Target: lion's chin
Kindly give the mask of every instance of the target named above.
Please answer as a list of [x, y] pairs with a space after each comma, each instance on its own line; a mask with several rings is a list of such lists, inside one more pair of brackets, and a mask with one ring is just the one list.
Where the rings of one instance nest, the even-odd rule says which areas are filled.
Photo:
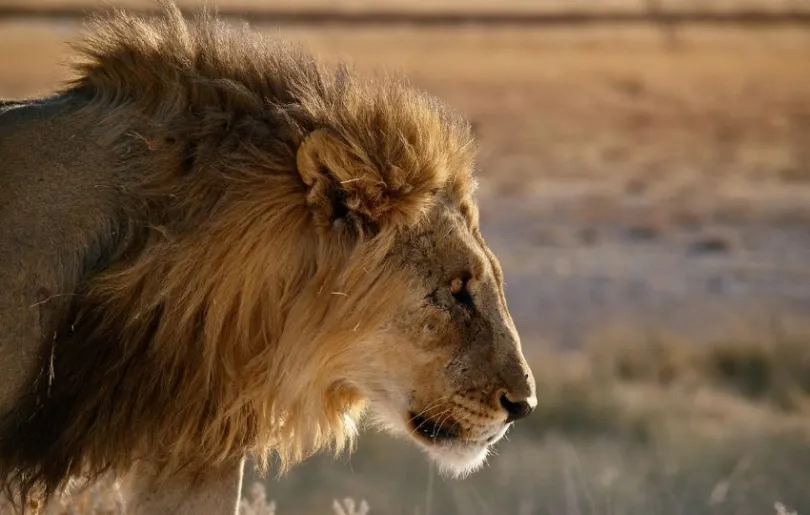
[[491, 446], [503, 437], [510, 425], [504, 425], [495, 430], [491, 434], [479, 439], [467, 439], [435, 425], [433, 422], [409, 413], [408, 420], [408, 434], [426, 453], [438, 467], [443, 476], [455, 478], [463, 478], [481, 468], [490, 452]]
[[481, 468], [490, 452], [490, 445], [483, 442], [458, 441], [446, 442], [440, 444], [426, 445], [420, 442], [420, 446], [438, 467], [441, 474], [446, 477], [461, 479], [467, 476]]
[[389, 433], [409, 440], [423, 450], [436, 465], [443, 476], [460, 480], [481, 468], [490, 453], [491, 447], [505, 435], [511, 424], [499, 425], [479, 438], [471, 439], [445, 432], [428, 424], [414, 416], [412, 412], [401, 413], [386, 403], [372, 403], [371, 415], [376, 426]]

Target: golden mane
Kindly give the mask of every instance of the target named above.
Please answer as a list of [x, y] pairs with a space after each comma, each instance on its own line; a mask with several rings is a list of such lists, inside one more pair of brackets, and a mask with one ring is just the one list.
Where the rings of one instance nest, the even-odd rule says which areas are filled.
[[[79, 257], [84, 264], [43, 344], [41, 368], [31, 395], [21, 400], [0, 429], [0, 484], [24, 494], [53, 494], [72, 476], [95, 478], [109, 471], [122, 472], [141, 454], [161, 457], [168, 472], [185, 467], [203, 469], [251, 452], [264, 463], [276, 451], [283, 468], [326, 446], [339, 450], [352, 440], [363, 405], [350, 380], [363, 364], [347, 363], [345, 349], [373, 335], [405, 285], [385, 258], [400, 232], [421, 223], [438, 195], [460, 205], [474, 224], [470, 172], [473, 154], [468, 124], [433, 99], [394, 79], [360, 80], [344, 66], [330, 73], [303, 50], [227, 25], [205, 13], [188, 23], [174, 5], [166, 4], [163, 16], [149, 21], [120, 12], [94, 20], [91, 33], [80, 42], [79, 76], [60, 94], [82, 99], [82, 107], [64, 115], [93, 119], [101, 141], [120, 156], [120, 168], [110, 171], [120, 183], [118, 217], [108, 222], [109, 233], [96, 236], [98, 248]], [[355, 177], [339, 178], [348, 204], [373, 223], [373, 234], [361, 229], [336, 233], [312, 212], [313, 195], [297, 171], [296, 152], [309, 133], [325, 127], [353, 151]]]

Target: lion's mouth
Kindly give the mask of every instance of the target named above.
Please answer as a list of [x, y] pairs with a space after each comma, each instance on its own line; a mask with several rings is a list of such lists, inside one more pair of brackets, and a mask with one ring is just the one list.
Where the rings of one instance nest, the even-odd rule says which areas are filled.
[[430, 443], [437, 443], [456, 440], [459, 438], [459, 434], [453, 430], [455, 423], [449, 420], [438, 423], [428, 418], [411, 412], [409, 417], [409, 421], [413, 434]]

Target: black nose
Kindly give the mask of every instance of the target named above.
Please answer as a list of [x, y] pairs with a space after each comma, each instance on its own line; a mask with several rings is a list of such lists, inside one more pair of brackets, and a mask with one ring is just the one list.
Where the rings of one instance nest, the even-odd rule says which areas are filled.
[[500, 396], [500, 405], [507, 411], [508, 415], [506, 422], [509, 423], [526, 417], [531, 414], [535, 406], [526, 399], [513, 401], [508, 398], [506, 394]]

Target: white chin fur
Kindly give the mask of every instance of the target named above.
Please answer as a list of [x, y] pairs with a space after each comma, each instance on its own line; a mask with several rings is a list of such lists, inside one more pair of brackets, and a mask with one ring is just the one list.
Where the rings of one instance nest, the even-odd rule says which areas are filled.
[[405, 424], [401, 415], [396, 412], [377, 406], [376, 410], [372, 404], [372, 411], [375, 425], [392, 434], [405, 437], [423, 450], [438, 467], [441, 474], [446, 477], [461, 479], [480, 469], [485, 462], [491, 450], [491, 446], [503, 437], [507, 431], [509, 426], [504, 426], [494, 434], [490, 445], [483, 442], [457, 441], [443, 442], [432, 444], [413, 436], [410, 428]]
[[490, 452], [490, 447], [483, 444], [472, 444], [459, 442], [453, 444], [427, 445], [420, 444], [434, 463], [438, 466], [440, 473], [444, 476], [456, 479], [462, 479], [481, 468]]

